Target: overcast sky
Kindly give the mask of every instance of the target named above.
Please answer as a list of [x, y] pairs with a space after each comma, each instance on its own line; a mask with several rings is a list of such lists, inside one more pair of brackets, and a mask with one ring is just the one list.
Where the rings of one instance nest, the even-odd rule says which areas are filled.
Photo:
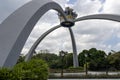
[[[72, 28], [75, 36], [77, 47], [78, 53], [82, 51], [84, 49], [89, 49], [94, 47], [95, 48], [106, 51], [106, 52], [110, 52], [111, 50], [120, 51], [120, 23], [112, 21], [102, 20], [89, 20], [85, 21], [77, 22], [75, 26], [73, 27]], [[87, 15], [92, 14], [115, 14], [119, 14], [120, 16], [120, 0], [53, 0], [55, 1], [61, 5], [63, 9], [68, 6], [72, 7], [76, 12], [78, 15], [78, 17]], [[71, 40], [70, 37], [69, 32], [67, 28], [62, 27], [54, 31], [45, 38], [39, 45], [36, 50], [37, 51], [46, 49], [50, 51], [51, 52], [57, 53], [61, 50], [66, 50], [64, 51], [72, 52]], [[41, 35], [46, 31], [51, 28], [59, 24], [59, 20], [56, 11], [50, 10], [40, 19], [34, 28], [29, 37], [21, 53], [25, 53], [26, 54], [30, 48], [37, 39]], [[20, 7], [26, 3], [30, 1], [31, 0], [0, 0], [0, 24], [6, 18], [13, 12]]]

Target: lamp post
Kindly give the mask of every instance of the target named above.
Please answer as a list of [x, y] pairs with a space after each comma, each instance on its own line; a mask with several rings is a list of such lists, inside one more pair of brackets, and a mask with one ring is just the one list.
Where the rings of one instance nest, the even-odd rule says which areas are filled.
[[87, 63], [87, 59], [86, 61], [87, 57], [87, 54], [85, 54], [85, 72], [87, 76], [88, 74]]
[[64, 64], [63, 66], [63, 60], [66, 52], [62, 51], [58, 52], [60, 53], [62, 65], [61, 68], [62, 68], [61, 73], [61, 77], [63, 77], [63, 68]]
[[105, 55], [106, 65], [106, 75], [108, 75], [108, 55]]

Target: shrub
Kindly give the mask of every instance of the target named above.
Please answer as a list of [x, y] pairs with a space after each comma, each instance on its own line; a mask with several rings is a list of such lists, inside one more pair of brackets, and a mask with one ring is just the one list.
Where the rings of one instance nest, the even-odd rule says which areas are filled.
[[44, 61], [36, 59], [32, 59], [34, 60], [30, 60], [29, 62], [23, 62], [16, 65], [11, 69], [3, 68], [0, 69], [0, 80], [47, 80], [48, 76], [48, 67], [46, 63]]
[[12, 76], [11, 70], [6, 68], [0, 68], [0, 80], [11, 80]]

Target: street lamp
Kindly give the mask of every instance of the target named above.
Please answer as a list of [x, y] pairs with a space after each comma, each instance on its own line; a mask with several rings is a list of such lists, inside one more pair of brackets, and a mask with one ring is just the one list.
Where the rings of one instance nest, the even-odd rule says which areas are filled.
[[88, 72], [87, 65], [87, 60], [86, 60], [88, 55], [86, 53], [85, 56], [85, 71], [87, 76]]
[[62, 78], [63, 76], [63, 68], [64, 64], [63, 66], [63, 60], [66, 53], [67, 52], [62, 51], [58, 52], [60, 53], [62, 65], [61, 76]]
[[106, 75], [108, 75], [108, 55], [106, 53], [105, 57], [106, 63]]

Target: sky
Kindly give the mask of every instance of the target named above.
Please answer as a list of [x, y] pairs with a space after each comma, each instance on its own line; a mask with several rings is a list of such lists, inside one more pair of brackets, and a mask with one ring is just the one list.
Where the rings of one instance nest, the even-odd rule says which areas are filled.
[[[77, 49], [78, 53], [85, 49], [95, 48], [106, 51], [106, 53], [110, 52], [111, 50], [120, 51], [120, 23], [118, 22], [111, 21], [105, 20], [87, 20], [85, 21], [77, 22], [72, 28], [76, 41]], [[58, 3], [64, 9], [69, 6], [70, 7], [74, 9], [74, 10], [78, 15], [78, 17], [84, 16], [92, 14], [115, 14], [120, 15], [120, 0], [79, 0], [52, 0]], [[72, 52], [72, 46], [70, 36], [68, 29], [69, 28], [66, 28], [62, 27], [58, 29], [49, 34], [39, 45], [36, 49], [36, 51], [45, 50], [47, 49], [49, 52], [58, 54], [59, 51], [62, 50], [70, 52]], [[50, 10], [38, 21], [31, 33], [28, 39], [25, 44], [23, 50], [20, 52], [26, 54], [34, 43], [44, 32], [57, 25], [61, 23], [60, 22], [57, 15], [57, 12], [53, 10]], [[0, 23], [1, 23], [12, 13], [17, 9], [31, 0], [0, 0]]]

